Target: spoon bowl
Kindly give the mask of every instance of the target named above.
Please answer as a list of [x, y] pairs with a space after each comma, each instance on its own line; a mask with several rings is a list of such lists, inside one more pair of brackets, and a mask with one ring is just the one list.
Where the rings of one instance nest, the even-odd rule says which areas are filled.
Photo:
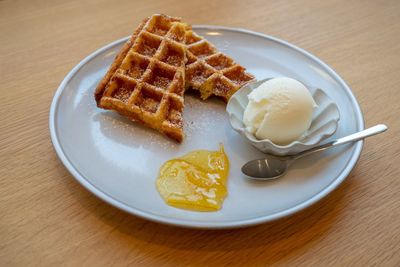
[[271, 155], [265, 155], [267, 156], [263, 159], [250, 161], [246, 163], [246, 164], [242, 166], [241, 171], [247, 175], [255, 179], [259, 179], [263, 180], [268, 179], [276, 179], [286, 174], [288, 168], [291, 161], [287, 160], [286, 161], [286, 157], [278, 157]]

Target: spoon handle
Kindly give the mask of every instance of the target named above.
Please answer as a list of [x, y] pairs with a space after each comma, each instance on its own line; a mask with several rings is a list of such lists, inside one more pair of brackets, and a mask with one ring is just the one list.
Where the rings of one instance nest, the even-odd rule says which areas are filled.
[[343, 144], [360, 140], [365, 138], [371, 136], [381, 133], [387, 130], [388, 126], [381, 124], [377, 125], [369, 128], [359, 132], [346, 136], [319, 146], [310, 149], [302, 152], [296, 155], [292, 156], [292, 159], [296, 159], [317, 152], [322, 151], [335, 146]]

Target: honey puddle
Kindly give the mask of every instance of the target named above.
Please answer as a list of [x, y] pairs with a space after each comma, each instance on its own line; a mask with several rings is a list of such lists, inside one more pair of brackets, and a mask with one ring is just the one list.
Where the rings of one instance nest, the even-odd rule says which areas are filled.
[[220, 209], [227, 194], [227, 190], [226, 185], [229, 172], [229, 161], [224, 151], [222, 143], [218, 151], [199, 150], [193, 151], [179, 158], [168, 160], [160, 169], [159, 176], [156, 182], [157, 189], [167, 204], [174, 207], [188, 210], [199, 211], [216, 211]]

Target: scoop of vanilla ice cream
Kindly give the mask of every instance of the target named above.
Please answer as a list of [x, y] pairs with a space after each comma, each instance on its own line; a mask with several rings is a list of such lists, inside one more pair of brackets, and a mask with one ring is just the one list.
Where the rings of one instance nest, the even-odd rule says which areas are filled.
[[311, 124], [313, 109], [317, 106], [309, 91], [303, 84], [296, 80], [285, 77], [281, 77], [268, 80], [252, 91], [248, 96], [249, 102], [244, 112], [243, 121], [248, 131], [252, 133], [259, 139], [270, 139], [274, 144], [284, 145], [300, 138], [303, 133], [308, 130]]

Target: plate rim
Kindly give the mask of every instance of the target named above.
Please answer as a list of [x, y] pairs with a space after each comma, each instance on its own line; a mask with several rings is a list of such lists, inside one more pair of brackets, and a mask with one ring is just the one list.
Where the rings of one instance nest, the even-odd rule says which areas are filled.
[[[99, 189], [87, 180], [80, 173], [69, 160], [67, 156], [64, 152], [58, 139], [56, 127], [56, 119], [57, 109], [60, 98], [68, 83], [71, 79], [81, 68], [98, 55], [114, 46], [126, 41], [130, 37], [128, 36], [112, 42], [96, 50], [86, 57], [70, 70], [57, 89], [51, 102], [49, 117], [49, 127], [51, 140], [54, 148], [60, 160], [70, 173], [80, 184], [97, 197], [109, 204], [119, 209], [136, 216], [156, 222], [171, 225], [183, 227], [205, 229], [220, 229], [246, 227], [258, 224], [272, 221], [292, 215], [316, 203], [336, 189], [346, 178], [359, 160], [363, 146], [363, 140], [352, 145], [354, 149], [350, 158], [340, 174], [336, 177], [334, 181], [310, 198], [290, 208], [271, 214], [248, 219], [220, 222], [204, 222], [178, 219], [146, 212], [128, 205], [116, 199]], [[295, 45], [276, 37], [246, 29], [213, 25], [193, 25], [193, 29], [200, 29], [220, 31], [228, 31], [253, 35], [281, 44], [302, 54], [319, 64], [344, 88], [350, 99], [355, 110], [355, 117], [359, 124], [359, 130], [364, 130], [364, 118], [360, 106], [351, 89], [333, 68], [314, 55]]]

